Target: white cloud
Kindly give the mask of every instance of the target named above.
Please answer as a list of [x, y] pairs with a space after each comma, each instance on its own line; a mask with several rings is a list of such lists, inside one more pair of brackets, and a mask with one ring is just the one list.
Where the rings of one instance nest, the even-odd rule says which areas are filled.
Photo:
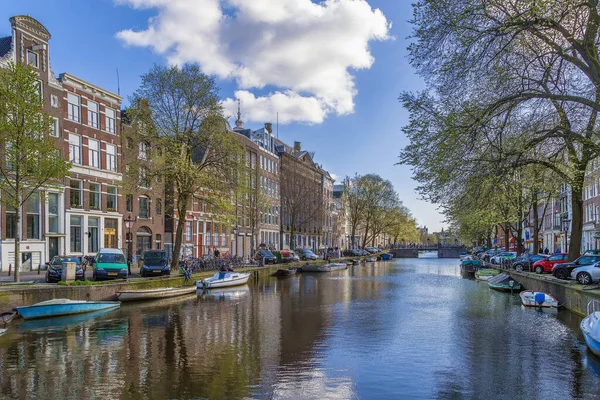
[[[138, 9], [158, 9], [158, 14], [148, 21], [148, 28], [138, 31], [130, 29], [117, 33], [117, 37], [129, 45], [147, 47], [164, 56], [172, 63], [198, 62], [206, 73], [218, 75], [221, 79], [234, 79], [240, 90], [235, 93], [245, 97], [244, 114], [246, 119], [257, 121], [271, 120], [278, 111], [281, 124], [296, 121], [319, 123], [331, 112], [343, 115], [353, 112], [356, 92], [352, 71], [371, 68], [374, 60], [369, 50], [369, 42], [375, 40], [388, 40], [390, 24], [379, 9], [373, 9], [366, 0], [326, 0], [318, 4], [308, 0], [115, 0]], [[274, 87], [267, 95], [258, 97], [249, 90]], [[231, 99], [227, 99], [224, 106], [230, 108]], [[262, 112], [258, 107], [268, 107]]]

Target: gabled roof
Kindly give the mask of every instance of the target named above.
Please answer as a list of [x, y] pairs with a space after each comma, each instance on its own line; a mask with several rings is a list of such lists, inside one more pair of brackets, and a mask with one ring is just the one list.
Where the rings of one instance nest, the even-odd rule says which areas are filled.
[[12, 36], [6, 36], [8, 37], [4, 37], [0, 38], [0, 58], [4, 57], [7, 54], [11, 51], [12, 47]]

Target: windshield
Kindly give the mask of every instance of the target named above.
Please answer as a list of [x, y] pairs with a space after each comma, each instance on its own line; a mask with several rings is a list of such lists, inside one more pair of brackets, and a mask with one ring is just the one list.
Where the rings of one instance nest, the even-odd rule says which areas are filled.
[[166, 252], [160, 251], [149, 251], [144, 253], [144, 264], [150, 266], [156, 266], [165, 265], [167, 262], [167, 257]]
[[98, 258], [98, 263], [108, 263], [125, 264], [125, 259], [124, 255], [120, 254], [100, 254]]
[[51, 265], [56, 266], [62, 265], [63, 264], [67, 262], [72, 262], [77, 264], [75, 265], [80, 265], [80, 261], [79, 258], [75, 257], [56, 257], [52, 259], [51, 264]]
[[274, 257], [274, 255], [269, 251], [268, 251], [263, 250], [259, 252], [260, 255], [266, 257]]
[[599, 260], [600, 258], [600, 257], [596, 256], [583, 256], [578, 260], [577, 264], [582, 265], [592, 264]]

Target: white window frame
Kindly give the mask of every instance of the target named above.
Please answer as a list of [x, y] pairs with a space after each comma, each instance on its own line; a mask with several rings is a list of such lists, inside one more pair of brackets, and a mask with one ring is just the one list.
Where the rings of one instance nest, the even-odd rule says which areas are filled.
[[[27, 52], [27, 65], [32, 66], [35, 68], [39, 68], [39, 54], [33, 51], [28, 49]], [[31, 54], [35, 56], [35, 64], [30, 63], [29, 55]]]
[[81, 136], [75, 134], [69, 133], [69, 161], [75, 164], [81, 165]]
[[60, 135], [60, 126], [59, 121], [57, 118], [53, 118], [52, 131], [50, 132], [50, 136], [55, 137], [59, 137]]
[[81, 121], [81, 97], [72, 93], [68, 93], [67, 95], [68, 109], [68, 113], [67, 118], [72, 121], [79, 122]]
[[117, 147], [114, 145], [107, 144], [106, 147], [106, 169], [115, 172], [117, 171]]
[[99, 104], [96, 102], [88, 100], [87, 102], [88, 118], [88, 125], [94, 128], [99, 129]]
[[106, 107], [105, 110], [105, 119], [106, 125], [105, 127], [106, 131], [112, 134], [116, 134], [116, 111], [113, 109]]
[[100, 142], [97, 140], [92, 139], [88, 139], [88, 162], [90, 167], [99, 168], [100, 168]]

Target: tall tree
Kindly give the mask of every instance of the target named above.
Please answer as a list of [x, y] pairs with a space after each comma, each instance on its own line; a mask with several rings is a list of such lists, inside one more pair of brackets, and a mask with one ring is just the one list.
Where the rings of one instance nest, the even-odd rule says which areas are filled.
[[21, 221], [23, 209], [29, 199], [38, 194], [42, 195], [43, 190], [54, 187], [59, 188], [64, 177], [68, 175], [70, 164], [55, 146], [55, 140], [50, 137], [53, 121], [51, 117], [43, 111], [43, 98], [39, 90], [39, 82], [37, 74], [31, 67], [18, 63], [9, 65], [4, 69], [0, 69], [0, 148], [4, 156], [0, 166], [1, 179], [0, 184], [1, 195], [0, 200], [8, 209], [14, 210], [15, 216], [13, 223], [15, 258], [15, 281], [20, 282], [20, 249], [22, 229]]
[[[577, 258], [581, 246], [583, 205], [582, 192], [585, 173], [589, 162], [600, 155], [597, 114], [600, 109], [600, 61], [598, 49], [600, 22], [597, 1], [579, 2], [572, 0], [522, 1], [489, 0], [425, 0], [416, 3], [413, 21], [416, 41], [410, 46], [411, 62], [427, 81], [430, 93], [414, 94], [405, 93], [400, 98], [411, 113], [411, 123], [404, 129], [412, 142], [402, 155], [402, 162], [415, 166], [415, 177], [433, 192], [449, 184], [456, 176], [484, 168], [494, 170], [532, 165], [539, 165], [551, 170], [561, 180], [571, 186], [572, 230], [569, 258]], [[433, 160], [418, 160], [425, 155]]]
[[355, 238], [360, 226], [364, 223], [367, 204], [365, 200], [364, 187], [365, 182], [360, 175], [356, 174], [353, 178], [346, 177], [344, 185], [343, 201], [346, 207], [350, 229], [351, 246], [354, 247], [356, 245]]
[[[132, 98], [133, 107], [130, 111], [132, 120], [138, 116], [141, 120], [140, 129], [152, 129], [156, 131], [160, 152], [153, 155], [153, 162], [154, 173], [164, 174], [168, 190], [173, 192], [174, 208], [177, 212], [177, 222], [171, 269], [177, 269], [182, 244], [185, 222], [188, 210], [194, 198], [199, 198], [207, 203], [215, 216], [232, 217], [235, 204], [233, 200], [239, 182], [236, 178], [240, 172], [243, 164], [243, 147], [228, 128], [226, 121], [223, 117], [216, 84], [213, 77], [208, 76], [201, 71], [197, 65], [187, 64], [181, 67], [175, 66], [167, 67], [155, 65], [147, 74], [143, 75], [141, 85]], [[140, 110], [136, 115], [135, 105], [148, 104], [149, 113]]]

